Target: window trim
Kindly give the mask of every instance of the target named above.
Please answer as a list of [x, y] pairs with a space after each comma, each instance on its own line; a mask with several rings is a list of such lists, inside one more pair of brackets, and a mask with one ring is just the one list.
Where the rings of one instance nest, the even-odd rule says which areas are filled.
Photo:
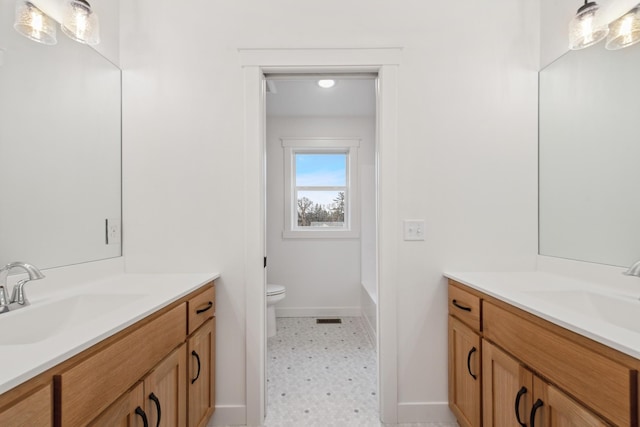
[[[358, 153], [361, 139], [357, 138], [281, 138], [284, 155], [284, 224], [282, 237], [286, 239], [291, 238], [360, 238], [360, 209], [358, 185], [359, 181], [358, 168]], [[297, 202], [294, 203], [296, 190], [295, 183], [295, 157], [297, 153], [319, 154], [326, 153], [347, 153], [345, 196], [345, 228], [331, 228], [301, 229], [297, 226]], [[331, 187], [319, 187], [313, 187], [313, 190], [324, 189], [332, 190], [338, 188], [342, 190], [343, 186]]]

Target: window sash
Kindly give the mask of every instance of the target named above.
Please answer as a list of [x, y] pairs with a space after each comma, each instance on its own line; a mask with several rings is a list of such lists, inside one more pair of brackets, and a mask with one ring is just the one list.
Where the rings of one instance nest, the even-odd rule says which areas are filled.
[[[282, 236], [286, 238], [295, 237], [323, 237], [352, 238], [359, 237], [359, 225], [357, 197], [357, 170], [357, 151], [360, 141], [356, 139], [346, 138], [329, 139], [325, 138], [291, 139], [284, 138], [282, 142], [285, 158], [285, 225]], [[308, 192], [319, 191], [329, 191], [344, 192], [345, 196], [344, 205], [344, 221], [342, 226], [298, 226], [298, 193], [304, 191]], [[345, 164], [345, 179], [346, 185], [333, 186], [319, 185], [296, 185], [296, 154], [342, 154], [346, 155]]]

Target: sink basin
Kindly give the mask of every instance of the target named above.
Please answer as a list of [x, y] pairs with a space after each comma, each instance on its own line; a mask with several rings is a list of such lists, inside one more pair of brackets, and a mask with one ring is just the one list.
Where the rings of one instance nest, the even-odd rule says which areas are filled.
[[603, 294], [590, 291], [568, 290], [566, 291], [535, 291], [525, 292], [530, 296], [544, 300], [544, 302], [559, 307], [590, 317], [594, 317], [614, 325], [636, 332], [640, 332], [640, 300], [630, 296], [623, 296]]
[[22, 345], [35, 343], [52, 337], [62, 332], [67, 328], [77, 326], [108, 314], [115, 309], [130, 304], [144, 295], [90, 294], [92, 295], [79, 295], [39, 305], [33, 305], [11, 312], [0, 315], [0, 325], [5, 322], [0, 335], [0, 345]]

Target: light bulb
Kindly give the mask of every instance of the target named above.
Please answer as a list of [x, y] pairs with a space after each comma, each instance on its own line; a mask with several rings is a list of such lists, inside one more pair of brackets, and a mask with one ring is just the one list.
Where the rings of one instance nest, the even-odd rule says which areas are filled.
[[16, 3], [14, 29], [26, 37], [37, 42], [48, 45], [53, 45], [57, 43], [56, 30], [56, 25], [54, 20], [44, 13], [31, 2], [23, 0], [18, 0]]
[[95, 45], [99, 43], [99, 23], [97, 15], [93, 12], [89, 3], [85, 0], [70, 0], [67, 5], [61, 26], [64, 33], [75, 41], [91, 45]]
[[635, 44], [640, 41], [640, 4], [615, 21], [610, 26], [611, 29], [606, 42], [606, 48], [610, 50], [615, 50], [627, 47]]
[[583, 6], [579, 8], [576, 15], [569, 24], [569, 45], [570, 49], [575, 50], [585, 48], [599, 42], [607, 36], [609, 29], [606, 24], [597, 25], [595, 20], [599, 7], [596, 2], [586, 2]]

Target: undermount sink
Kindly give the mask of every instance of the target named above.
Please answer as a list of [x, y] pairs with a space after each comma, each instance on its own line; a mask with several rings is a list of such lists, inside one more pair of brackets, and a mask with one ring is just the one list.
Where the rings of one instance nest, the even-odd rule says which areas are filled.
[[531, 296], [544, 300], [544, 302], [550, 304], [587, 316], [596, 318], [614, 325], [636, 332], [640, 332], [640, 300], [634, 297], [628, 296], [601, 294], [597, 292], [576, 290], [568, 290], [564, 291], [530, 291], [525, 293]]
[[[0, 315], [0, 326], [3, 330], [0, 334], [0, 345], [22, 345], [36, 343], [55, 336], [63, 332], [66, 328], [75, 327], [107, 314], [117, 308], [135, 301], [145, 295], [89, 294], [91, 295], [79, 295], [38, 305], [34, 304], [18, 310]], [[8, 323], [2, 327], [3, 321]]]

